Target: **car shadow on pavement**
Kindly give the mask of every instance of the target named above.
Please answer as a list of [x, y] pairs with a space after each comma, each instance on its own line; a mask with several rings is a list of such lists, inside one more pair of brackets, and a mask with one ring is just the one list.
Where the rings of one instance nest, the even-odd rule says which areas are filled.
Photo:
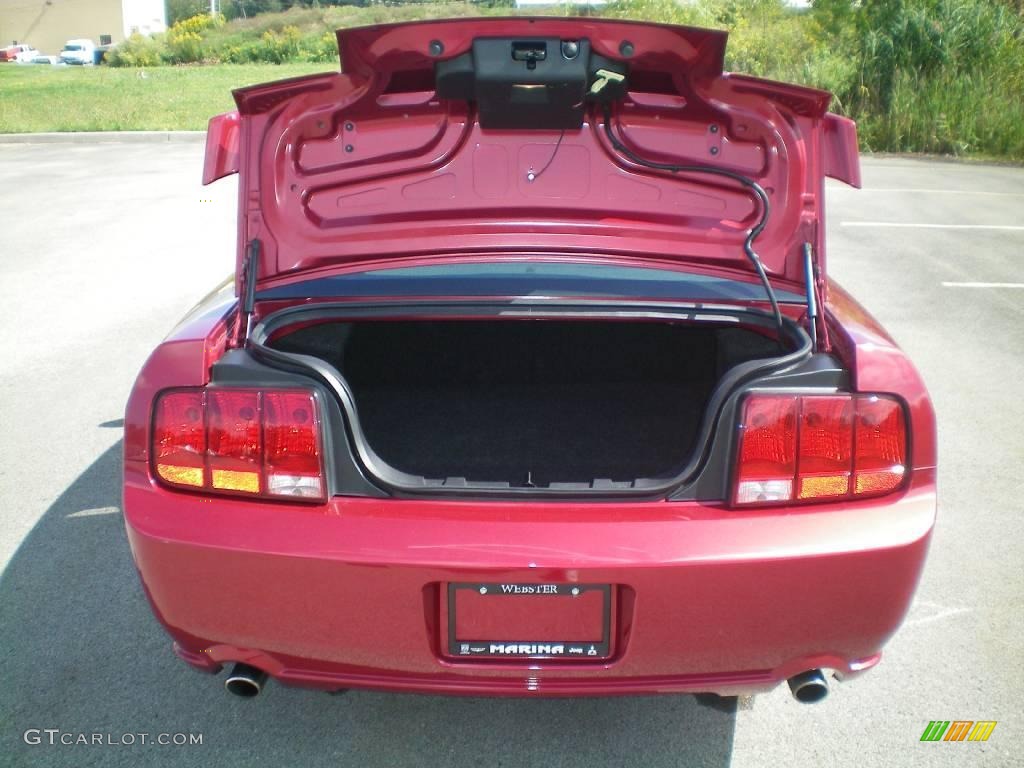
[[[0, 580], [0, 752], [19, 765], [249, 765], [418, 766], [596, 766], [729, 765], [736, 713], [699, 705], [693, 697], [679, 696], [567, 699], [484, 699], [352, 692], [341, 697], [270, 684], [263, 695], [252, 701], [229, 696], [218, 678], [191, 671], [171, 653], [169, 640], [151, 614], [132, 564], [120, 510], [120, 442], [101, 455], [51, 506], [19, 548]], [[70, 744], [48, 744], [49, 734], [41, 733], [40, 744], [25, 743], [28, 729], [58, 729], [68, 735], [103, 733], [104, 744]], [[202, 734], [202, 745], [153, 745], [159, 734]]]

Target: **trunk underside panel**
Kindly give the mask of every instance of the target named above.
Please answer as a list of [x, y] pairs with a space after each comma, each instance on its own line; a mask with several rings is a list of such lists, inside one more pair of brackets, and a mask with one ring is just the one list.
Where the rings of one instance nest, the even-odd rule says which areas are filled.
[[[806, 282], [802, 254], [809, 243], [819, 272], [824, 276], [823, 179], [827, 172], [857, 183], [854, 125], [827, 112], [829, 93], [722, 72], [725, 33], [691, 28], [589, 19], [460, 19], [346, 30], [339, 33], [343, 70], [235, 90], [238, 112], [212, 124], [205, 179], [209, 180], [239, 170], [241, 199], [238, 269], [242, 269], [250, 243], [259, 240], [261, 257], [254, 273], [261, 286], [309, 270], [450, 254], [602, 253], [611, 258], [658, 260], [722, 274], [750, 274], [751, 265], [743, 243], [757, 226], [756, 250], [767, 273], [782, 288], [801, 291]], [[763, 187], [772, 211], [760, 227], [765, 207], [752, 185]], [[522, 46], [545, 55], [536, 61], [521, 58]], [[579, 54], [563, 55], [565, 45]]]

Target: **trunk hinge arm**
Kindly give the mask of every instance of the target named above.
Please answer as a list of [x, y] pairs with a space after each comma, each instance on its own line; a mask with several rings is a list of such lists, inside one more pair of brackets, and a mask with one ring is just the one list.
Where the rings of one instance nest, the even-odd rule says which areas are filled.
[[803, 247], [804, 275], [806, 288], [807, 314], [808, 329], [811, 337], [813, 351], [823, 350], [828, 351], [831, 347], [826, 326], [823, 315], [824, 294], [820, 274], [811, 243], [804, 242]]
[[238, 348], [243, 346], [250, 333], [255, 301], [256, 287], [261, 249], [261, 242], [257, 239], [253, 239], [248, 246], [241, 276], [241, 284], [239, 288], [239, 297], [238, 312], [234, 330], [233, 347]]

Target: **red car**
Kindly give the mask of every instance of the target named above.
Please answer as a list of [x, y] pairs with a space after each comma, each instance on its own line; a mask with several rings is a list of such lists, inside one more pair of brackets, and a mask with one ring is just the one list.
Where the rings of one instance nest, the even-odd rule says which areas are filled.
[[342, 71], [239, 89], [236, 111], [210, 121], [203, 182], [238, 173], [238, 247], [236, 276], [197, 306], [153, 353], [135, 384], [126, 411], [124, 510], [132, 551], [149, 599], [182, 660], [212, 674], [231, 664], [228, 690], [254, 696], [267, 680], [328, 690], [355, 688], [482, 695], [569, 695], [671, 692], [751, 694], [787, 681], [801, 702], [825, 697], [829, 673], [844, 679], [872, 667], [906, 614], [925, 560], [936, 511], [934, 413], [920, 376], [883, 328], [827, 275], [824, 178], [860, 185], [855, 126], [828, 111], [829, 93], [722, 72], [726, 35], [717, 31], [580, 18], [445, 21], [340, 31]]

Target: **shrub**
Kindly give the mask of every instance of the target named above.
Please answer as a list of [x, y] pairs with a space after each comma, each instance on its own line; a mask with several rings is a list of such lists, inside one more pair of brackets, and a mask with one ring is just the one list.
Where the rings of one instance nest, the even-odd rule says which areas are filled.
[[173, 29], [168, 32], [168, 60], [174, 64], [199, 62], [203, 60], [203, 42], [201, 36], [197, 33], [185, 31], [172, 35]]
[[296, 26], [286, 26], [279, 32], [267, 30], [261, 38], [263, 49], [264, 60], [276, 64], [299, 60], [301, 34]]
[[304, 39], [302, 43], [302, 51], [301, 55], [303, 60], [313, 62], [336, 62], [338, 58], [337, 38], [334, 32], [326, 32], [317, 37]]
[[600, 15], [610, 17], [644, 21], [654, 21], [693, 26], [719, 26], [710, 8], [710, 3], [705, 0], [698, 0], [692, 3], [681, 3], [674, 0], [616, 0], [605, 7]]
[[848, 53], [856, 65], [852, 78], [835, 90], [849, 113], [860, 122], [863, 146], [884, 151], [923, 151], [956, 154], [979, 153], [1020, 157], [1024, 154], [1024, 128], [1021, 123], [1024, 86], [1024, 19], [1002, 4], [989, 0], [864, 0], [854, 12], [854, 30]]
[[120, 43], [108, 52], [106, 58], [107, 64], [114, 67], [152, 67], [163, 64], [166, 58], [167, 49], [163, 36], [159, 35], [148, 37], [135, 32], [126, 40]]
[[255, 63], [264, 61], [262, 54], [264, 49], [263, 44], [258, 40], [256, 40], [228, 46], [219, 50], [217, 54], [218, 59], [222, 62], [236, 64]]
[[220, 15], [199, 14], [177, 22], [169, 29], [166, 35], [167, 47], [167, 59], [172, 63], [193, 63], [203, 61], [206, 57], [204, 43], [204, 36], [207, 31], [224, 25], [224, 17]]

